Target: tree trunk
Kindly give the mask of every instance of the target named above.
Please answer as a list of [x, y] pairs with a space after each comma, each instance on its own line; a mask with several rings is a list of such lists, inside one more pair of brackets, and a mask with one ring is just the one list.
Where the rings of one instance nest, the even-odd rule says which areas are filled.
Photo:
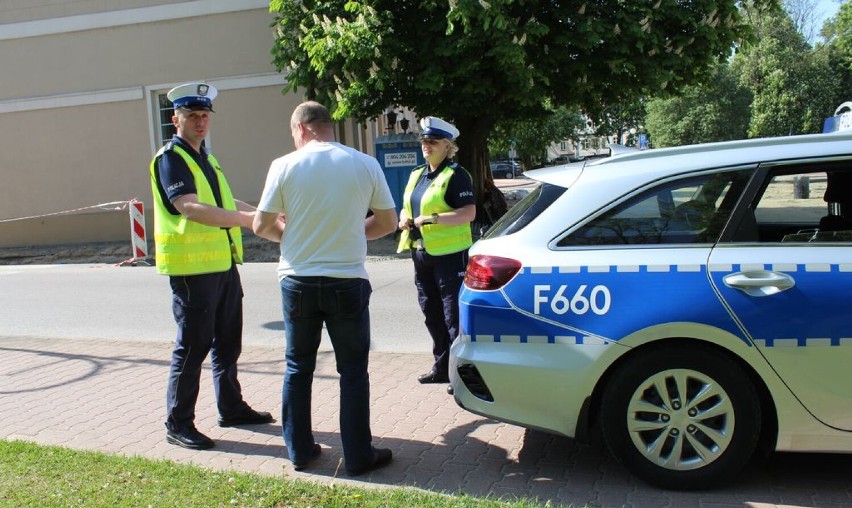
[[473, 180], [474, 193], [476, 198], [477, 212], [474, 226], [475, 230], [483, 225], [489, 226], [499, 218], [508, 208], [504, 197], [494, 183], [489, 166], [489, 155], [487, 145], [487, 136], [490, 132], [494, 121], [481, 117], [457, 119], [456, 125], [459, 129], [460, 133], [457, 143], [460, 148], [456, 158], [460, 165], [469, 171]]

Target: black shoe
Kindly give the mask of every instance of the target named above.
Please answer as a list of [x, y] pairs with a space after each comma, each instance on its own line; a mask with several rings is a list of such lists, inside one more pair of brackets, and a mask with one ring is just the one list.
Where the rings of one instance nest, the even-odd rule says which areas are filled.
[[454, 395], [454, 389], [452, 385], [448, 385], [446, 389], [448, 395]]
[[275, 422], [275, 420], [269, 412], [259, 412], [249, 408], [248, 409], [236, 415], [228, 417], [220, 416], [218, 420], [218, 425], [221, 427], [230, 427], [242, 425], [262, 424]]
[[347, 470], [347, 474], [350, 476], [358, 476], [378, 469], [390, 463], [392, 459], [392, 453], [390, 449], [384, 449], [376, 448], [372, 461], [360, 468], [352, 470]]
[[444, 383], [448, 383], [449, 379], [447, 375], [441, 375], [434, 371], [429, 373], [421, 375], [418, 378], [419, 383], [424, 384]]
[[167, 434], [166, 438], [168, 443], [183, 447], [188, 449], [199, 450], [209, 449], [214, 447], [214, 441], [197, 430], [193, 426], [180, 431], [167, 430]]
[[312, 453], [311, 457], [307, 461], [301, 462], [295, 462], [293, 463], [295, 471], [301, 471], [307, 468], [314, 460], [320, 456], [322, 450], [320, 445], [316, 442], [313, 446]]

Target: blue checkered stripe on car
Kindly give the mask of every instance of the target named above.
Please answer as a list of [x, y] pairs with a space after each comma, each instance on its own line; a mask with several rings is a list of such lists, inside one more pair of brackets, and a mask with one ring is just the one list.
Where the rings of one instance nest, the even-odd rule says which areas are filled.
[[572, 345], [584, 345], [607, 346], [614, 342], [600, 337], [586, 336], [572, 336], [556, 335], [552, 336], [542, 335], [530, 335], [526, 336], [516, 335], [477, 335], [473, 337], [464, 333], [459, 339], [468, 342], [514, 344], [547, 344]]
[[[723, 329], [751, 345], [719, 300], [707, 280], [709, 275], [717, 285], [722, 283], [721, 278], [730, 273], [752, 270], [767, 270], [797, 274], [797, 279], [812, 284], [818, 281], [805, 274], [821, 277], [835, 274], [852, 275], [852, 264], [813, 263], [809, 264], [682, 264], [622, 265], [525, 266], [511, 283], [501, 291], [476, 293], [474, 329], [463, 323], [461, 341], [501, 344], [549, 344], [579, 346], [605, 346], [613, 344], [633, 331], [660, 323], [687, 322], [705, 324]], [[534, 286], [543, 284], [558, 287], [563, 284], [570, 288], [566, 295], [581, 285], [605, 285], [611, 293], [612, 308], [608, 315], [557, 315], [547, 309], [534, 314], [530, 301]], [[786, 334], [772, 333], [769, 339], [757, 339], [754, 344], [763, 348], [852, 346], [852, 338], [843, 337], [844, 333], [826, 335], [822, 337], [792, 338], [788, 329]], [[676, 304], [669, 306], [646, 306], [646, 302], [667, 298]], [[657, 274], [666, 274], [666, 279], [655, 282]], [[619, 318], [622, 313], [627, 313], [629, 321]], [[730, 294], [737, 298], [743, 298], [737, 291]]]
[[561, 274], [600, 273], [656, 273], [679, 272], [700, 272], [705, 269], [705, 265], [697, 264], [655, 264], [653, 265], [604, 265], [545, 267], [523, 267], [520, 273], [521, 275], [540, 274], [548, 274], [557, 273]]
[[[477, 317], [462, 325], [465, 335], [460, 340], [482, 343], [517, 344], [548, 344], [578, 346], [609, 346], [633, 330], [626, 330], [626, 320], [618, 319], [619, 315], [630, 314], [630, 324], [639, 329], [659, 323], [672, 322], [671, 308], [646, 316], [643, 306], [662, 291], [672, 291], [671, 287], [676, 287], [679, 294], [670, 293], [669, 297], [682, 301], [716, 299], [707, 281], [706, 264], [664, 264], [634, 265], [615, 265], [524, 266], [510, 284], [497, 292], [470, 292], [468, 302], [463, 292], [462, 304], [471, 304], [470, 313]], [[713, 324], [732, 329], [735, 325], [720, 306], [713, 317]], [[575, 300], [582, 300], [584, 310], [573, 307]], [[571, 301], [571, 310], [566, 310], [566, 301]]]
[[839, 338], [804, 338], [800, 339], [794, 338], [786, 338], [764, 339], [758, 338], [754, 339], [755, 344], [760, 347], [790, 348], [801, 347], [848, 347], [852, 348], [852, 337], [841, 337]]

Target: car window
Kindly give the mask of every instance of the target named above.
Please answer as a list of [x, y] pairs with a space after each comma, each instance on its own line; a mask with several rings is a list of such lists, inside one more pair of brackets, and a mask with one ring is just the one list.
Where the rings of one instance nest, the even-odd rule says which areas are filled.
[[[852, 165], [833, 165], [814, 168], [800, 168], [796, 171], [780, 169], [770, 173], [765, 184], [747, 213], [753, 213], [753, 219], [746, 217], [740, 228], [754, 227], [757, 241], [764, 243], [782, 242], [787, 243], [852, 242]], [[754, 225], [747, 224], [753, 220]]]
[[520, 171], [520, 164], [516, 162], [512, 162], [500, 161], [499, 162], [491, 161], [489, 164], [490, 169], [492, 172], [499, 171], [509, 171], [513, 170], [516, 172]]
[[713, 173], [666, 182], [653, 187], [605, 212], [560, 240], [558, 246], [590, 246], [636, 244], [685, 244], [715, 242], [753, 172], [743, 169]]
[[488, 231], [483, 234], [482, 238], [492, 238], [511, 234], [520, 230], [528, 224], [546, 209], [560, 196], [565, 192], [566, 188], [546, 183], [542, 183], [536, 187], [520, 201], [509, 209]]

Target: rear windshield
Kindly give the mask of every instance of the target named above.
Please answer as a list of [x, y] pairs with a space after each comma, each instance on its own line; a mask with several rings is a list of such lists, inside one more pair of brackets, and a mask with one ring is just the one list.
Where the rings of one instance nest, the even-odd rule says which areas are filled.
[[514, 206], [501, 218], [483, 234], [482, 238], [493, 238], [512, 234], [522, 229], [546, 209], [568, 189], [547, 183], [542, 183]]

